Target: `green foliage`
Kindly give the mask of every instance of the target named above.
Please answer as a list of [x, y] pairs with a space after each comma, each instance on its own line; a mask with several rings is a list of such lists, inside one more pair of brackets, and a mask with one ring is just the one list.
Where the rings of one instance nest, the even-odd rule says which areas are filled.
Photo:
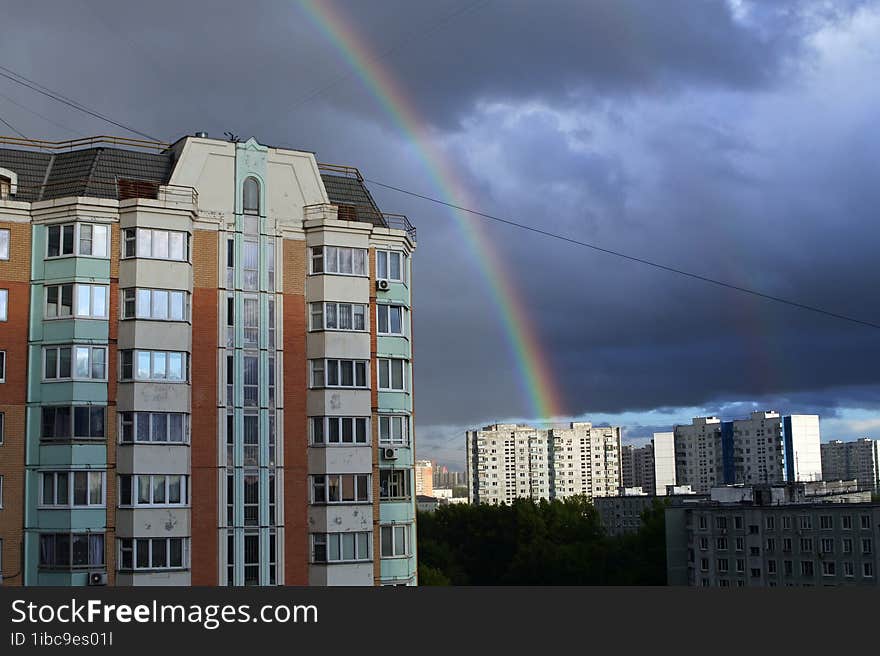
[[559, 501], [517, 500], [510, 506], [452, 504], [440, 507], [432, 513], [420, 513], [418, 519], [419, 585], [666, 585], [664, 504], [658, 501], [643, 514], [643, 525], [639, 533], [618, 537], [606, 536], [594, 506], [586, 498], [577, 497]]

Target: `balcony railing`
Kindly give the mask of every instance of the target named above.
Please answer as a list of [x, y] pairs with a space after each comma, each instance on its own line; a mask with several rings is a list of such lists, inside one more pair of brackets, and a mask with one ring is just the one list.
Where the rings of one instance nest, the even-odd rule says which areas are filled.
[[413, 243], [417, 241], [417, 231], [405, 215], [397, 214], [391, 214], [383, 213], [382, 216], [388, 228], [401, 230], [405, 231], [407, 235]]

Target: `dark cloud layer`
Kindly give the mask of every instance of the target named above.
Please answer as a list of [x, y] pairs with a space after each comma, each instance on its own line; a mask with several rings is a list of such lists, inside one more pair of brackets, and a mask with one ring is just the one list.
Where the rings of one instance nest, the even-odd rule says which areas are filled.
[[[368, 41], [424, 118], [425, 127], [482, 210], [707, 276], [880, 323], [876, 245], [880, 243], [878, 162], [880, 93], [875, 88], [880, 9], [875, 3], [559, 1], [546, 3], [449, 0], [442, 2], [339, 2], [332, 3]], [[323, 161], [358, 164], [369, 177], [436, 197], [417, 145], [410, 142], [294, 2], [210, 3], [0, 2], [5, 20], [0, 62], [101, 111], [167, 140], [203, 128], [218, 137], [225, 129], [269, 143], [315, 150]], [[698, 407], [727, 417], [744, 414], [754, 401], [786, 411], [817, 411], [832, 419], [843, 408], [877, 409], [880, 392], [877, 331], [751, 297], [503, 226], [485, 223], [483, 230], [497, 250], [533, 322], [564, 396], [566, 415], [648, 412], [658, 408]], [[427, 443], [447, 455], [460, 427], [529, 414], [516, 366], [470, 246], [445, 209], [377, 187], [373, 191], [386, 210], [407, 212], [419, 227], [420, 244], [415, 263], [416, 409]], [[82, 134], [105, 133], [109, 127], [0, 79], [0, 114], [29, 135], [64, 138], [75, 135], [20, 108], [20, 103]], [[653, 419], [633, 428], [632, 437], [644, 437], [664, 423]], [[690, 418], [670, 415], [670, 425]]]

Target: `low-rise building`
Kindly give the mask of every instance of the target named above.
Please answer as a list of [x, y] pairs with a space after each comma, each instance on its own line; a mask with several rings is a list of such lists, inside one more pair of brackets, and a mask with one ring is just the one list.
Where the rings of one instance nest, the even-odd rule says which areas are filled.
[[871, 496], [851, 491], [848, 483], [830, 487], [799, 485], [765, 486], [735, 486], [712, 490], [711, 498], [696, 505], [669, 506], [666, 511], [667, 584], [701, 587], [766, 587], [801, 586], [877, 585], [879, 567], [877, 546], [880, 535], [880, 504], [865, 502]]

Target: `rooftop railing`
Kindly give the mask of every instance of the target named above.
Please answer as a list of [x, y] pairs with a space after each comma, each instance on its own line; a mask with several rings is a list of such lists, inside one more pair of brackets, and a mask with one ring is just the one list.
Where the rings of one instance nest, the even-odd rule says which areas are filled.
[[198, 192], [194, 187], [162, 184], [154, 181], [130, 178], [119, 178], [115, 180], [78, 179], [68, 180], [36, 186], [17, 185], [15, 193], [9, 196], [8, 200], [17, 200], [32, 202], [67, 197], [91, 197], [120, 200], [135, 199], [149, 199], [198, 206]]
[[156, 141], [104, 135], [87, 137], [63, 141], [52, 141], [0, 135], [0, 144], [28, 148], [34, 148], [49, 151], [69, 151], [103, 145], [117, 146], [127, 148], [138, 148], [148, 150], [153, 150], [160, 153], [167, 149], [171, 144]]

